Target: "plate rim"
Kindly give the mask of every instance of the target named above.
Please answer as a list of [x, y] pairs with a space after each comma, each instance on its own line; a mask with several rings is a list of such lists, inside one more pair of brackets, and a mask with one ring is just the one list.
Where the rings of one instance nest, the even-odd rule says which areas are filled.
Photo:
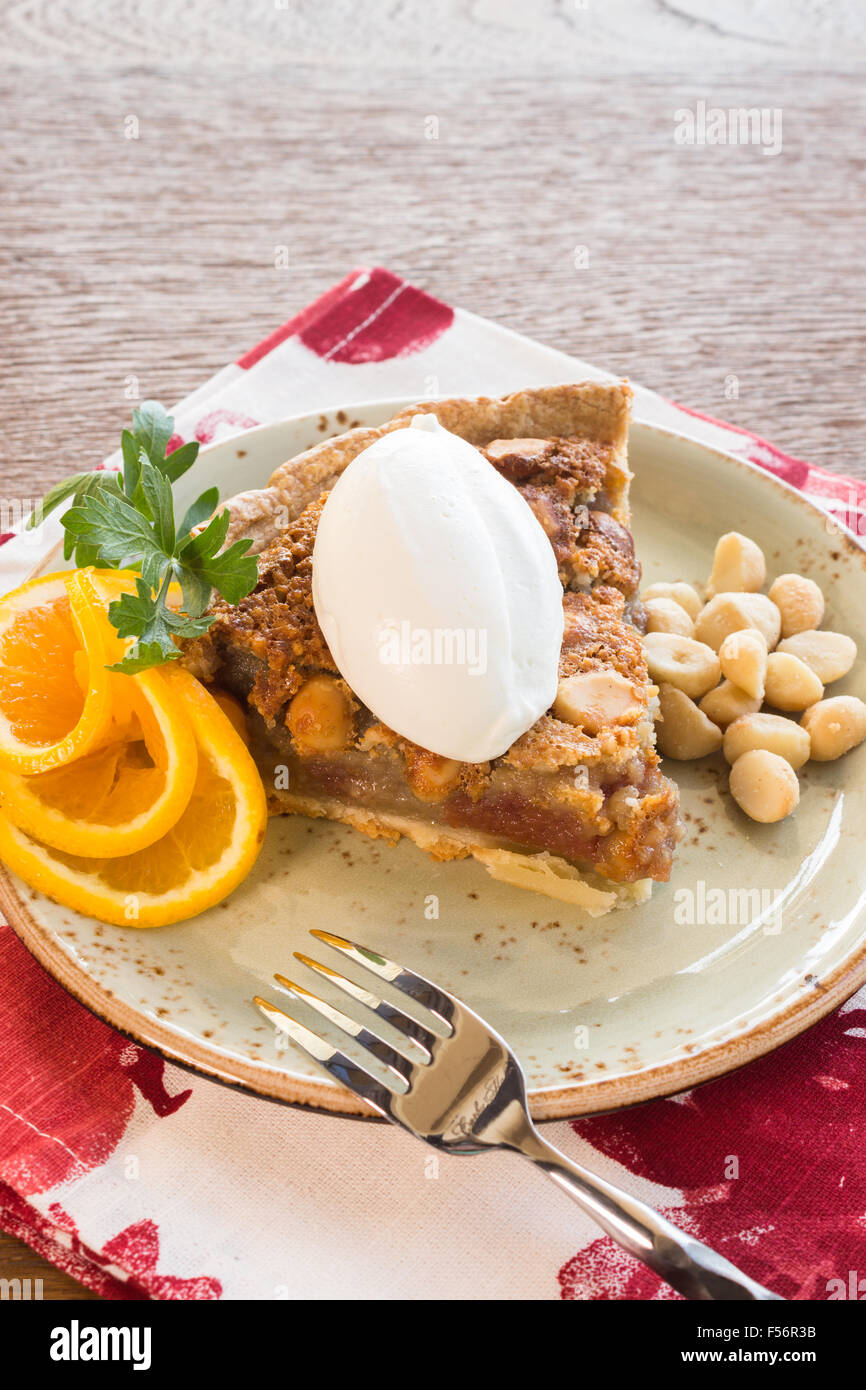
[[[36, 921], [4, 865], [0, 862], [0, 908], [17, 938], [53, 979], [100, 1021], [193, 1074], [271, 1101], [315, 1113], [385, 1123], [377, 1111], [341, 1087], [223, 1054], [218, 1048], [190, 1038], [135, 1009], [77, 967], [71, 954]], [[815, 980], [813, 990], [799, 994], [782, 1010], [763, 1017], [724, 1041], [682, 1057], [629, 1074], [528, 1090], [531, 1111], [535, 1120], [558, 1120], [614, 1110], [679, 1093], [734, 1071], [797, 1037], [851, 997], [866, 981], [866, 937], [824, 978]], [[635, 417], [632, 423], [659, 436], [688, 442], [727, 465], [761, 477], [765, 483], [794, 499], [810, 513], [827, 520], [827, 513], [797, 489], [769, 471], [707, 443], [695, 435]], [[414, 397], [384, 397], [298, 413], [219, 440], [202, 449], [200, 456], [280, 426], [297, 426], [329, 414], [398, 409], [413, 402]], [[840, 524], [836, 540], [866, 569], [866, 546], [850, 531]], [[48, 556], [33, 568], [38, 573]]]
[[[0, 865], [0, 907], [16, 937], [54, 980], [100, 1021], [142, 1046], [156, 1051], [166, 1060], [194, 1074], [272, 1102], [336, 1117], [381, 1121], [385, 1118], [350, 1092], [312, 1078], [300, 1078], [288, 1072], [258, 1066], [239, 1057], [226, 1057], [217, 1050], [189, 1039], [132, 1008], [75, 966], [72, 958], [55, 939], [51, 950], [42, 931], [10, 882], [4, 865]], [[815, 981], [815, 990], [792, 1001], [783, 1012], [770, 1015], [728, 1040], [674, 1061], [630, 1074], [551, 1088], [527, 1088], [530, 1110], [535, 1121], [552, 1121], [610, 1112], [675, 1095], [734, 1072], [796, 1038], [853, 995], [866, 981], [866, 940], [828, 978]]]

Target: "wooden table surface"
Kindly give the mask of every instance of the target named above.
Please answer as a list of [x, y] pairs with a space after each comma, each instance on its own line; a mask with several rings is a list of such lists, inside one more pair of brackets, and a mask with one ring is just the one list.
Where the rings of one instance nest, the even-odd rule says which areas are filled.
[[[760, 432], [786, 450], [836, 470], [866, 476], [863, 442], [865, 22], [859, 0], [818, 7], [806, 0], [726, 0], [552, 0], [532, 6], [517, 0], [374, 0], [363, 7], [345, 0], [139, 0], [31, 0], [0, 12], [2, 334], [0, 338], [0, 499], [36, 498], [58, 475], [94, 464], [114, 447], [130, 410], [129, 386], [167, 401], [179, 399], [357, 264], [383, 264], [442, 297], [641, 382], [693, 407]], [[780, 111], [782, 150], [768, 155], [760, 145], [677, 145], [675, 111], [708, 107]], [[0, 1238], [0, 1276], [43, 1277], [45, 1297], [73, 1297], [79, 1288], [14, 1241]]]

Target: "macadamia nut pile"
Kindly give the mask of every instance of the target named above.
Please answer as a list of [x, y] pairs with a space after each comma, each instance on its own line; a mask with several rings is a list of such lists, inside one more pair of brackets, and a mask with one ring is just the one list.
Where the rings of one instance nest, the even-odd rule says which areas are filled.
[[825, 686], [850, 673], [857, 656], [856, 644], [845, 634], [820, 629], [825, 610], [824, 595], [812, 578], [795, 573], [780, 574], [763, 594], [768, 568], [761, 548], [747, 536], [731, 531], [719, 539], [703, 602], [696, 587], [679, 581], [653, 584], [642, 593], [648, 619], [644, 648], [650, 675], [659, 687], [658, 748], [665, 756], [685, 761], [721, 750], [730, 767], [730, 794], [751, 820], [766, 824], [780, 821], [793, 812], [801, 798], [797, 771], [810, 759], [830, 762], [866, 740], [866, 702], [852, 695], [825, 697]]

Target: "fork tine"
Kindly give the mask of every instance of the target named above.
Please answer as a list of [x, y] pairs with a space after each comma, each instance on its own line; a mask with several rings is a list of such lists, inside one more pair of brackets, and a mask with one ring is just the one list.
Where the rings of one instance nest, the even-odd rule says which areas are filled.
[[301, 952], [294, 951], [295, 957], [313, 971], [327, 979], [350, 996], [363, 1004], [378, 1016], [400, 1032], [405, 1039], [408, 1049], [418, 1061], [429, 1064], [432, 1059], [431, 1047], [436, 1043], [436, 1036], [422, 1025], [395, 1006], [326, 965]]
[[459, 1007], [456, 1000], [430, 981], [408, 970], [380, 954], [328, 931], [311, 929], [312, 936], [337, 950], [364, 968], [422, 1004], [452, 1032], [454, 1015]]
[[332, 1046], [281, 1009], [256, 995], [253, 1001], [269, 1022], [284, 1032], [314, 1061], [326, 1069], [337, 1082], [374, 1106], [386, 1117], [390, 1117], [393, 1094], [381, 1081], [366, 1070], [363, 1066]]
[[364, 1048], [379, 1059], [394, 1076], [401, 1090], [406, 1090], [410, 1084], [415, 1064], [395, 1050], [392, 1046], [350, 1017], [301, 985], [276, 972], [274, 977], [280, 986], [300, 998], [322, 1016], [353, 1038]]

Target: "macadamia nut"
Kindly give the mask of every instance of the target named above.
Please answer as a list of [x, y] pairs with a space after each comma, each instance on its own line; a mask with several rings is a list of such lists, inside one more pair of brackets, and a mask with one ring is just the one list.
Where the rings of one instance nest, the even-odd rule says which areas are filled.
[[810, 668], [824, 685], [841, 678], [851, 670], [857, 655], [857, 647], [853, 640], [845, 634], [829, 631], [805, 630], [786, 638], [779, 645], [779, 650], [796, 656]]
[[765, 683], [765, 699], [768, 704], [784, 711], [802, 711], [823, 697], [823, 685], [815, 674], [802, 660], [790, 653], [777, 651], [768, 656]]
[[711, 599], [718, 594], [732, 592], [754, 592], [761, 589], [766, 579], [766, 565], [763, 553], [754, 541], [739, 532], [730, 532], [720, 538], [716, 545], [712, 572], [706, 588], [707, 598]]
[[560, 680], [552, 711], [556, 718], [581, 727], [593, 735], [606, 726], [624, 723], [634, 723], [641, 715], [643, 706], [637, 701], [632, 683], [616, 671], [599, 670], [574, 674]]
[[694, 702], [677, 687], [669, 684], [662, 684], [659, 688], [659, 705], [661, 721], [657, 727], [657, 747], [665, 756], [682, 761], [704, 757], [718, 750], [722, 743], [721, 731], [698, 707]]
[[811, 739], [811, 757], [818, 761], [834, 760], [860, 744], [866, 737], [866, 705], [861, 699], [851, 696], [836, 696], [816, 703], [806, 710], [800, 722]]
[[670, 598], [658, 597], [644, 601], [647, 618], [647, 632], [667, 632], [689, 637], [693, 635], [694, 623], [687, 611], [676, 601]]
[[644, 603], [657, 598], [669, 598], [681, 605], [694, 621], [703, 606], [702, 601], [696, 590], [689, 584], [682, 582], [660, 582], [649, 586], [645, 589], [641, 596]]
[[652, 631], [643, 638], [643, 645], [650, 676], [657, 684], [666, 683], [673, 685], [692, 698], [697, 698], [704, 694], [718, 682], [720, 675], [719, 661], [714, 651], [694, 639], [676, 634]]
[[695, 625], [695, 638], [718, 651], [723, 641], [729, 634], [749, 628], [755, 628], [763, 634], [769, 650], [774, 648], [779, 639], [781, 628], [781, 617], [777, 607], [768, 597], [759, 593], [744, 593], [726, 592], [714, 596], [698, 616]]
[[823, 619], [825, 603], [822, 591], [814, 581], [800, 574], [788, 573], [777, 577], [770, 588], [769, 596], [779, 609], [781, 617], [781, 633], [783, 638], [808, 630], [818, 628]]
[[767, 642], [762, 632], [752, 627], [728, 634], [719, 647], [719, 658], [723, 675], [750, 696], [760, 702], [764, 695], [764, 685], [767, 663]]
[[[866, 740], [866, 702], [850, 695], [824, 699], [824, 686], [849, 674], [857, 657], [856, 643], [844, 633], [819, 630], [825, 611], [824, 593], [815, 581], [795, 571], [778, 575], [765, 596], [766, 562], [761, 548], [749, 537], [733, 530], [718, 538], [703, 605], [697, 588], [682, 581], [652, 583], [642, 594], [648, 624], [643, 646], [650, 678], [659, 686], [658, 748], [662, 754], [680, 761], [703, 757], [721, 748], [731, 768], [731, 792], [738, 805], [754, 820], [772, 824], [790, 814], [799, 802], [798, 770], [812, 757], [818, 761], [834, 760]], [[562, 682], [554, 713], [573, 720], [581, 700]], [[775, 709], [803, 717], [799, 721], [760, 711], [764, 701]]]
[[730, 724], [724, 734], [723, 747], [724, 757], [732, 765], [745, 753], [757, 749], [772, 752], [783, 758], [796, 770], [805, 764], [810, 755], [810, 740], [807, 730], [793, 721], [782, 716], [763, 713], [755, 713], [742, 716]]
[[295, 742], [305, 754], [338, 750], [349, 746], [353, 733], [353, 713], [350, 699], [340, 681], [330, 675], [320, 674], [310, 678], [293, 698], [289, 706], [285, 722]]
[[765, 824], [778, 822], [788, 816], [799, 803], [799, 783], [795, 772], [787, 760], [763, 748], [744, 752], [733, 765], [730, 776], [730, 789], [733, 799], [751, 819]]
[[725, 680], [719, 685], [710, 691], [701, 699], [699, 708], [713, 723], [723, 729], [743, 715], [758, 712], [761, 706], [761, 699], [752, 696], [729, 680]]

